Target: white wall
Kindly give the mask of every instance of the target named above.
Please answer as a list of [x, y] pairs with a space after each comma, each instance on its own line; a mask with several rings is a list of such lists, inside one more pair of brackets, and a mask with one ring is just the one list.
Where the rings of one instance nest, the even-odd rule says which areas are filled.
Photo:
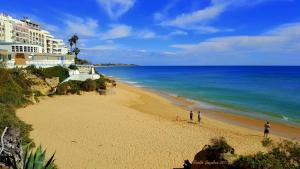
[[[1, 45], [0, 43], [0, 49], [3, 49], [8, 51], [9, 53], [42, 53], [42, 47], [37, 45], [23, 44], [3, 44]], [[24, 47], [37, 48], [37, 51], [36, 52], [26, 51], [26, 52], [24, 51]], [[20, 50], [20, 47], [22, 47], [23, 51], [12, 51], [12, 46], [16, 47], [15, 48], [15, 50], [17, 45]]]

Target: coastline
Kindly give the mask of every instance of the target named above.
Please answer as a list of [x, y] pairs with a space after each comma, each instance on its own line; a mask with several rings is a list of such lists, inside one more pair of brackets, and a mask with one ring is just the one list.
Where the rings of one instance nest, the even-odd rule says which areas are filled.
[[[30, 133], [37, 145], [42, 144], [50, 154], [55, 151], [58, 167], [78, 169], [85, 168], [149, 168], [160, 169], [181, 167], [184, 159], [192, 160], [195, 154], [201, 150], [205, 144], [209, 144], [210, 139], [217, 137], [225, 137], [229, 144], [235, 148], [237, 154], [252, 154], [257, 152], [266, 150], [261, 144], [262, 137], [262, 132], [224, 122], [210, 117], [205, 113], [202, 123], [199, 125], [196, 121], [192, 122], [188, 122], [188, 112], [182, 107], [177, 106], [171, 101], [155, 93], [146, 90], [122, 83], [118, 83], [116, 88], [109, 89], [108, 95], [102, 96], [93, 92], [81, 95], [57, 96], [53, 98], [44, 98], [39, 103], [23, 108], [17, 110], [17, 117], [32, 125], [34, 130]], [[275, 135], [271, 132], [271, 137], [274, 141], [278, 141], [283, 138]], [[179, 121], [175, 120], [178, 115]]]
[[[232, 112], [227, 112], [213, 108], [206, 108], [198, 105], [196, 101], [190, 100], [184, 97], [172, 95], [166, 92], [162, 92], [132, 84], [125, 81], [115, 79], [119, 83], [129, 85], [136, 88], [140, 88], [149, 92], [152, 92], [171, 101], [175, 106], [179, 106], [186, 110], [186, 112], [192, 110], [195, 112], [201, 111], [208, 117], [217, 120], [234, 125], [258, 131], [263, 133], [263, 126], [266, 120], [260, 118], [256, 118], [245, 115], [230, 113]], [[288, 124], [285, 124], [277, 122], [272, 122], [272, 128], [271, 130], [272, 134], [292, 140], [300, 141], [300, 127]], [[214, 105], [210, 105], [206, 107], [211, 107]]]
[[[260, 119], [277, 123], [286, 124], [300, 128], [299, 110], [299, 96], [294, 94], [299, 87], [299, 79], [297, 75], [299, 68], [284, 67], [280, 68], [271, 66], [269, 67], [258, 67], [246, 66], [241, 67], [231, 66], [227, 67], [219, 66], [215, 67], [199, 66], [190, 67], [182, 66], [171, 67], [165, 66], [143, 66], [134, 68], [99, 68], [98, 71], [109, 75], [113, 78], [119, 79], [135, 86], [142, 87], [157, 92], [162, 93], [166, 92], [167, 95], [183, 97], [190, 101], [199, 103], [202, 108], [206, 108], [228, 113], [231, 113], [256, 119]], [[181, 73], [185, 76], [178, 77]], [[135, 72], [142, 72], [140, 74]], [[286, 76], [285, 78], [280, 78]]]
[[[258, 118], [254, 118], [246, 115], [236, 114], [215, 109], [210, 109], [204, 108], [189, 100], [183, 97], [169, 96], [163, 96], [170, 99], [174, 104], [182, 106], [185, 110], [189, 111], [191, 109], [196, 112], [199, 111], [204, 112], [207, 117], [227, 123], [228, 123], [239, 126], [239, 127], [243, 127], [259, 131], [259, 132], [263, 132], [263, 126], [266, 122], [266, 120]], [[300, 141], [300, 128], [289, 124], [285, 124], [276, 122], [272, 122], [272, 128], [271, 130], [272, 134], [292, 140]]]

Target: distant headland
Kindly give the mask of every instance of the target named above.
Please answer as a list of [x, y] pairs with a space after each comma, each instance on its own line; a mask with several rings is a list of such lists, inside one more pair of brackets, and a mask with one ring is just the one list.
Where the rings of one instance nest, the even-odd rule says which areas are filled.
[[126, 67], [137, 66], [139, 65], [133, 64], [129, 64], [115, 63], [104, 63], [102, 64], [94, 64], [95, 67]]

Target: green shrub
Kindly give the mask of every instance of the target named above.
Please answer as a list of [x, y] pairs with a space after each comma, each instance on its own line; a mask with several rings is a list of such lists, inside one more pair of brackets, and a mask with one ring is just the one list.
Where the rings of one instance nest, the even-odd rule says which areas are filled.
[[88, 79], [82, 83], [82, 90], [85, 91], [89, 92], [90, 91], [95, 91], [97, 86], [97, 84], [94, 80], [90, 79]]
[[211, 145], [206, 145], [202, 150], [206, 155], [208, 160], [223, 160], [226, 153], [234, 154], [235, 149], [231, 147], [227, 142], [224, 137], [219, 137], [221, 138], [215, 138], [211, 139]]
[[261, 142], [264, 147], [268, 147], [272, 145], [273, 141], [268, 137], [266, 138], [264, 138]]
[[26, 70], [30, 71], [31, 73], [41, 78], [48, 78], [59, 77], [59, 81], [61, 82], [70, 76], [69, 75], [68, 69], [65, 68], [61, 66], [57, 66], [46, 68], [37, 68], [33, 65], [26, 67]]
[[68, 89], [68, 93], [75, 94], [80, 94], [82, 82], [80, 81], [68, 81], [67, 84], [69, 85]]
[[96, 80], [87, 79], [87, 80], [83, 82], [81, 81], [68, 81], [63, 83], [59, 85], [57, 89], [56, 94], [60, 95], [73, 94], [80, 94], [80, 91], [84, 91], [88, 92], [97, 90], [102, 89], [100, 90], [105, 90], [106, 88], [106, 83], [107, 79], [102, 77]]
[[21, 71], [14, 69], [15, 70], [0, 69], [0, 103], [1, 103], [18, 107], [28, 103], [30, 101], [25, 97], [32, 94], [32, 92], [30, 88], [31, 83], [29, 80], [25, 79], [24, 75]]
[[74, 80], [70, 81], [60, 84], [57, 89], [57, 94], [61, 95], [65, 95], [70, 93], [71, 94], [80, 94], [82, 82], [80, 81], [72, 81]]
[[61, 82], [70, 76], [69, 75], [68, 69], [65, 68], [60, 66], [56, 66], [54, 67], [46, 68], [42, 69], [44, 78], [48, 78], [59, 77], [59, 81]]
[[26, 66], [26, 70], [30, 71], [31, 73], [39, 77], [44, 77], [44, 74], [42, 69], [40, 68], [36, 68], [36, 66], [35, 65], [31, 65], [27, 67]]
[[0, 103], [0, 133], [2, 133], [4, 128], [7, 127], [13, 128], [19, 130], [20, 132], [20, 133], [22, 144], [27, 144], [31, 142], [33, 141], [29, 138], [30, 131], [32, 130], [32, 126], [25, 123], [19, 119], [18, 118], [15, 113], [15, 109], [11, 106], [10, 106]]
[[76, 58], [75, 59], [75, 63], [79, 65], [83, 65], [90, 64], [87, 60]]
[[14, 128], [20, 131], [21, 139], [22, 143], [28, 143], [32, 141], [29, 137], [29, 134], [32, 129], [31, 126], [18, 119], [15, 113], [15, 108], [23, 106], [30, 102], [26, 96], [33, 94], [29, 86], [33, 83], [26, 79], [22, 70], [18, 69], [0, 69], [0, 131], [2, 134], [2, 130], [6, 127]]
[[269, 153], [270, 154], [275, 158], [278, 159], [284, 168], [293, 169], [300, 168], [300, 145], [298, 142], [294, 142], [285, 140], [279, 143], [270, 150]]
[[232, 165], [232, 169], [257, 169], [255, 168], [264, 169], [299, 169], [300, 167], [300, 143], [285, 140], [275, 145], [272, 144], [272, 145], [271, 149], [266, 153], [264, 153], [260, 152], [254, 155], [244, 156], [240, 156], [237, 160], [236, 159]]
[[234, 162], [232, 165], [232, 169], [284, 169], [279, 160], [275, 158], [271, 155], [267, 153], [264, 153], [260, 152], [254, 155], [244, 156], [240, 156], [240, 158], [235, 161]]
[[69, 69], [74, 70], [78, 70], [78, 67], [75, 65], [73, 64], [69, 66]]
[[96, 89], [99, 90], [97, 89], [105, 90], [106, 88], [106, 79], [101, 77], [100, 78], [95, 80], [96, 84]]
[[57, 93], [59, 95], [66, 95], [68, 91], [68, 87], [66, 83], [62, 83], [64, 84], [60, 84], [57, 88], [56, 94]]

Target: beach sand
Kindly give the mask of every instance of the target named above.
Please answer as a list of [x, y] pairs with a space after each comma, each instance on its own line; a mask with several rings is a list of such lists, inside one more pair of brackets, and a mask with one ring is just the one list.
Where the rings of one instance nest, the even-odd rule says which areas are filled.
[[[56, 151], [55, 161], [59, 168], [64, 169], [82, 169], [95, 168], [99, 169], [103, 168], [116, 169], [168, 169], [182, 167], [183, 160], [188, 159], [192, 161], [195, 154], [201, 150], [205, 144], [209, 144], [210, 139], [216, 137], [225, 137], [230, 145], [234, 147], [237, 154], [250, 154], [260, 151], [266, 151], [261, 145], [262, 132], [242, 127], [211, 118], [205, 114], [201, 125], [196, 123], [197, 115], [194, 114], [194, 123], [187, 122], [188, 112], [181, 107], [176, 106], [169, 100], [154, 93], [125, 84], [118, 83], [117, 88], [111, 89], [108, 95], [102, 96], [96, 93], [85, 93], [81, 95], [57, 96], [53, 98], [43, 98], [39, 103], [17, 110], [17, 115], [26, 122], [33, 125], [33, 130], [31, 136], [37, 145], [41, 144], [47, 151], [48, 155]], [[271, 135], [272, 139], [279, 140], [280, 137]], [[176, 121], [176, 116], [179, 116], [180, 121]]]

